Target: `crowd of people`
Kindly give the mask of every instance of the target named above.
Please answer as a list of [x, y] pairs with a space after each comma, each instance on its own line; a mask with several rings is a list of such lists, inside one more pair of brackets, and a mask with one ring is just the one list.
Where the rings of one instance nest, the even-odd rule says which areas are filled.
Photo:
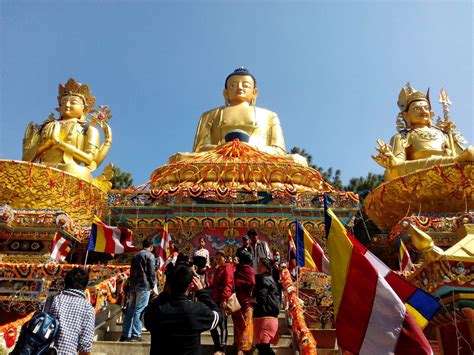
[[[279, 253], [275, 250], [273, 256], [266, 242], [259, 239], [257, 231], [249, 230], [242, 240], [242, 246], [237, 249], [234, 255], [226, 255], [225, 251], [219, 249], [212, 258], [206, 248], [206, 239], [199, 238], [199, 246], [191, 257], [178, 252], [168, 260], [166, 267], [166, 281], [163, 291], [150, 302], [144, 313], [145, 328], [149, 330], [151, 335], [151, 354], [200, 354], [200, 333], [210, 331], [214, 345], [214, 354], [224, 354], [231, 344], [227, 344], [228, 336], [228, 318], [231, 317], [234, 325], [234, 338], [233, 349], [240, 355], [251, 351], [256, 347], [260, 354], [274, 354], [271, 345], [278, 343], [278, 318], [281, 301], [281, 288], [279, 284]], [[124, 327], [123, 341], [138, 341], [139, 337], [136, 333], [124, 333], [129, 327]], [[152, 283], [146, 286], [152, 291]], [[138, 312], [126, 309], [131, 313]], [[131, 307], [137, 309], [137, 305]]]
[[[191, 257], [179, 252], [175, 244], [171, 245], [171, 252], [165, 268], [166, 281], [162, 291], [158, 293], [157, 278], [160, 267], [156, 262], [151, 241], [144, 240], [140, 251], [135, 254], [131, 261], [130, 275], [126, 289], [127, 300], [120, 342], [142, 342], [142, 319], [151, 336], [150, 354], [166, 354], [199, 355], [201, 350], [201, 332], [210, 331], [214, 345], [214, 354], [224, 354], [229, 347], [227, 325], [230, 316], [234, 325], [234, 350], [241, 355], [258, 348], [259, 354], [274, 354], [271, 345], [278, 343], [278, 318], [281, 302], [281, 287], [279, 281], [279, 253], [275, 250], [271, 253], [267, 243], [259, 239], [257, 231], [249, 230], [242, 240], [242, 246], [237, 249], [234, 255], [226, 255], [225, 251], [219, 250], [211, 257], [204, 238], [199, 238], [199, 246]], [[65, 290], [52, 298], [50, 313], [59, 319], [59, 332], [53, 342], [59, 354], [91, 354], [96, 316], [92, 307], [87, 301], [84, 292], [88, 282], [88, 274], [83, 268], [74, 268], [65, 277]]]

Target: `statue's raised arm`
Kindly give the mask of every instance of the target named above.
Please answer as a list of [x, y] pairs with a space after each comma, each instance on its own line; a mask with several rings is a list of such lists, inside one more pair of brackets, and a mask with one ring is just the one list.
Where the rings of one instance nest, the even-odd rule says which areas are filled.
[[[435, 125], [432, 121], [434, 116], [429, 96], [429, 90], [426, 95], [412, 88], [409, 83], [400, 92], [397, 104], [400, 110], [397, 119], [397, 126], [399, 133], [392, 137], [389, 145], [378, 139], [377, 156], [372, 156], [377, 163], [386, 168], [385, 179], [389, 180], [426, 168], [441, 164], [448, 164], [458, 161], [473, 161], [474, 150], [471, 145], [466, 149], [462, 146], [463, 140], [460, 134], [454, 131], [455, 126], [450, 119], [445, 108], [444, 113], [444, 119], [439, 119]], [[443, 89], [444, 95], [448, 96]]]
[[[111, 117], [110, 111], [106, 106], [102, 106], [97, 110], [93, 109], [95, 98], [91, 94], [88, 86], [77, 82], [72, 78], [65, 84], [60, 84], [58, 98], [60, 118], [56, 120], [52, 114], [42, 125], [29, 124], [25, 133], [23, 141], [23, 160], [42, 163], [65, 171], [91, 182], [91, 173], [102, 163], [109, 151], [112, 143], [112, 132], [106, 121]], [[100, 133], [96, 126], [100, 127], [104, 133], [104, 142], [100, 144]]]

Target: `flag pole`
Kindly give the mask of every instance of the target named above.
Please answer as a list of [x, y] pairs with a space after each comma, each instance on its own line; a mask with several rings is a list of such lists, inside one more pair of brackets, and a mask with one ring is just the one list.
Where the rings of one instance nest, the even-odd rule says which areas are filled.
[[86, 252], [84, 263], [84, 267], [83, 267], [85, 270], [86, 266], [89, 253], [89, 247]]

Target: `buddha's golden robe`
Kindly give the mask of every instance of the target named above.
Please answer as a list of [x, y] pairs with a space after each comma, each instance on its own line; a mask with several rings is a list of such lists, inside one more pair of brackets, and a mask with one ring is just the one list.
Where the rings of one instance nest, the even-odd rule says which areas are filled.
[[230, 132], [236, 130], [242, 130], [248, 133], [250, 138], [248, 144], [260, 150], [273, 154], [282, 155], [286, 154], [286, 150], [282, 130], [278, 116], [275, 113], [265, 109], [253, 106], [232, 106], [230, 107], [220, 107], [204, 113], [200, 119], [196, 134], [193, 148], [193, 152], [201, 152], [208, 151], [225, 142], [225, 136]]

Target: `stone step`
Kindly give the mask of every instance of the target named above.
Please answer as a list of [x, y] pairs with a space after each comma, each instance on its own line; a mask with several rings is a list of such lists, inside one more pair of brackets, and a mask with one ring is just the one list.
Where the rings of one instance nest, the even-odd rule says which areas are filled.
[[[118, 342], [121, 336], [121, 331], [109, 331], [104, 334], [104, 337], [97, 341]], [[290, 346], [292, 343], [292, 339], [291, 335], [280, 335], [280, 340], [278, 344], [280, 346]], [[208, 342], [212, 343], [212, 338], [211, 333], [208, 331], [201, 334], [201, 342], [204, 343]], [[143, 342], [151, 342], [151, 334], [147, 331], [142, 333]], [[228, 342], [229, 344], [233, 343], [234, 335], [233, 329], [230, 329], [228, 335]]]
[[[143, 355], [149, 355], [151, 342], [122, 343], [120, 342], [102, 341], [98, 341], [93, 343], [92, 355], [101, 355], [105, 354], [110, 355], [120, 355], [124, 354]], [[211, 339], [201, 339], [201, 354], [204, 355], [213, 354], [214, 347]], [[291, 345], [286, 345], [284, 345], [271, 346], [277, 355], [293, 355], [294, 351]], [[228, 353], [232, 353], [232, 345], [228, 345]], [[259, 354], [256, 350], [250, 354]]]
[[[93, 343], [92, 355], [122, 355], [126, 354], [141, 355], [149, 355], [150, 349], [150, 342], [130, 343], [125, 343], [105, 341], [99, 341]], [[274, 346], [273, 349], [277, 355], [291, 355], [295, 354], [295, 350], [290, 346]], [[208, 342], [202, 342], [201, 349], [201, 355], [209, 355], [213, 354], [213, 346], [212, 341]], [[341, 350], [318, 348], [318, 355], [341, 355]], [[255, 355], [259, 353], [255, 350], [250, 354]], [[229, 346], [229, 353], [231, 353], [231, 346]]]

